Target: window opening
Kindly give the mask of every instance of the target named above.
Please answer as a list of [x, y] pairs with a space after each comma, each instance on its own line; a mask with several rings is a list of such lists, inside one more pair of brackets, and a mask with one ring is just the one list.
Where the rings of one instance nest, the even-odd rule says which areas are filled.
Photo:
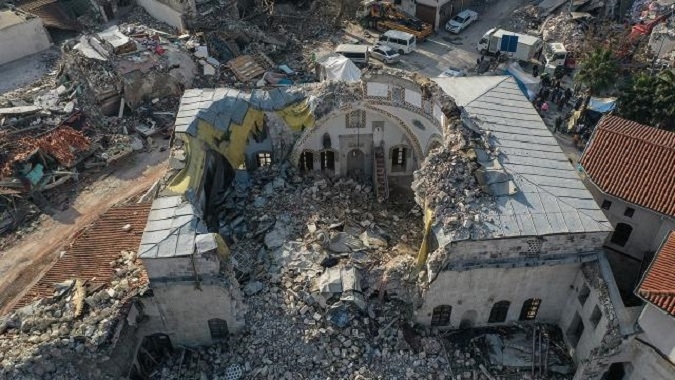
[[406, 165], [406, 157], [407, 149], [404, 147], [396, 147], [392, 149], [391, 157], [392, 163], [392, 171], [405, 171]]
[[313, 161], [314, 157], [312, 152], [307, 151], [303, 151], [300, 157], [300, 170], [303, 171], [309, 171], [313, 170]]
[[448, 326], [450, 323], [450, 319], [452, 307], [449, 305], [439, 305], [433, 309], [431, 322], [431, 326]]
[[629, 239], [632, 232], [632, 228], [630, 225], [623, 223], [618, 223], [613, 234], [611, 238], [611, 243], [616, 244], [623, 247]]
[[521, 310], [520, 319], [522, 321], [530, 320], [534, 320], [538, 313], [539, 307], [541, 303], [541, 299], [536, 298], [532, 298], [525, 301]]
[[574, 347], [576, 347], [583, 333], [584, 329], [584, 325], [578, 312], [577, 312], [572, 322], [567, 331], [567, 337], [570, 343]]
[[210, 332], [211, 338], [214, 340], [218, 340], [227, 339], [229, 335], [229, 332], [227, 324], [225, 320], [215, 318], [215, 319], [208, 319], [208, 325]]
[[593, 326], [593, 328], [596, 328], [602, 316], [602, 313], [597, 305], [594, 308], [590, 318], [590, 321]]
[[508, 310], [510, 306], [510, 301], [499, 301], [494, 304], [491, 311], [489, 316], [488, 323], [500, 323], [505, 321], [507, 316]]
[[526, 240], [528, 247], [528, 253], [532, 255], [540, 254], [541, 253], [542, 243], [542, 239], [536, 238], [531, 238]]
[[609, 210], [611, 208], [612, 202], [607, 200], [604, 200], [601, 206], [603, 208], [601, 209]]
[[271, 165], [272, 161], [271, 157], [271, 153], [266, 152], [262, 152], [257, 154], [257, 159], [258, 167], [269, 166]]
[[333, 151], [327, 150], [328, 151], [323, 151], [320, 153], [321, 165], [321, 170], [335, 170], [335, 155]]
[[331, 138], [330, 134], [326, 133], [323, 136], [323, 148], [326, 149], [331, 149]]
[[629, 207], [628, 207], [625, 209], [624, 216], [631, 217], [633, 217], [634, 213], [635, 210], [633, 208]]
[[590, 291], [589, 287], [585, 284], [584, 283], [579, 293], [578, 298], [579, 301], [582, 307], [585, 303], [589, 296], [590, 292]]

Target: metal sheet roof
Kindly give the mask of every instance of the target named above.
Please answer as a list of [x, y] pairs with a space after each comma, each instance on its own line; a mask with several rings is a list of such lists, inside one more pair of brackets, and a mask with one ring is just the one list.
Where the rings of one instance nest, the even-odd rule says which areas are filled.
[[[494, 197], [497, 207], [489, 212], [488, 218], [480, 232], [471, 234], [473, 239], [488, 239], [509, 236], [538, 236], [562, 233], [611, 231], [611, 226], [597, 205], [552, 135], [531, 104], [519, 89], [514, 79], [508, 76], [482, 77], [434, 78], [448, 95], [459, 99], [469, 117], [481, 130], [490, 132], [488, 142], [499, 151], [497, 160], [519, 190], [513, 194], [498, 192]], [[493, 168], [497, 165], [485, 157], [481, 164], [488, 168]], [[496, 181], [500, 178], [490, 177]]]
[[153, 203], [149, 214], [148, 221], [140, 242], [139, 257], [143, 259], [166, 258], [192, 255], [195, 250], [195, 245], [205, 239], [200, 236], [208, 233], [207, 229], [196, 209], [191, 203], [183, 200], [181, 196], [157, 198]]
[[175, 123], [175, 132], [196, 135], [198, 118], [204, 120], [212, 124], [220, 130], [226, 131], [231, 123], [241, 124], [249, 108], [265, 111], [277, 111], [304, 99], [306, 94], [300, 89], [278, 88], [268, 91], [256, 89], [249, 93], [235, 89], [219, 88], [217, 89], [194, 89], [186, 90], [181, 100]]

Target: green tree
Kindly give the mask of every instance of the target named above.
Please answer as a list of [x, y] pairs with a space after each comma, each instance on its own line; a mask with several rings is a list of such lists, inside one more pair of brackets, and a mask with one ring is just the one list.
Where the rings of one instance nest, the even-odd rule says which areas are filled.
[[669, 130], [675, 130], [675, 70], [663, 70], [656, 78], [656, 83], [655, 90], [653, 95], [654, 99], [654, 125]]
[[580, 69], [575, 78], [575, 80], [586, 87], [590, 90], [591, 95], [595, 95], [611, 86], [617, 79], [619, 68], [618, 64], [610, 49], [598, 48], [590, 53], [588, 53], [580, 63]]
[[621, 95], [617, 100], [617, 109], [621, 117], [644, 124], [651, 125], [654, 118], [654, 92], [656, 87], [657, 79], [658, 78], [644, 74], [640, 74], [629, 82], [623, 90]]
[[641, 74], [634, 78], [623, 91], [617, 102], [618, 113], [624, 118], [655, 127], [671, 130], [675, 130], [675, 70], [664, 70], [655, 76], [651, 75]]

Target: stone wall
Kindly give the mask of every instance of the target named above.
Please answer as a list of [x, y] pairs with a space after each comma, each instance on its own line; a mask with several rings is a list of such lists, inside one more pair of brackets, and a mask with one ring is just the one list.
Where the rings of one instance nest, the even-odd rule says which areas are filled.
[[174, 347], [178, 345], [190, 346], [209, 345], [214, 343], [210, 333], [208, 321], [215, 318], [226, 321], [228, 329], [231, 334], [237, 333], [244, 326], [243, 317], [245, 310], [238, 286], [231, 286], [213, 281], [200, 283], [190, 282], [152, 283], [153, 296], [142, 300], [144, 313], [150, 318], [143, 324], [139, 333], [145, 336], [157, 333], [168, 334]]
[[[483, 260], [487, 263], [492, 259], [514, 259], [543, 258], [596, 252], [601, 249], [607, 232], [547, 235], [540, 237], [524, 237], [478, 240], [466, 240], [449, 243], [446, 247], [448, 254], [448, 261], [451, 266], [464, 264], [479, 265]], [[538, 253], [536, 253], [536, 248], [539, 244]]]
[[511, 268], [483, 268], [464, 271], [444, 271], [440, 273], [423, 295], [424, 301], [423, 306], [415, 312], [417, 321], [422, 324], [430, 325], [433, 309], [440, 305], [450, 305], [452, 309], [449, 328], [458, 328], [463, 318], [473, 313], [476, 317], [474, 326], [486, 326], [494, 302], [507, 301], [511, 302], [505, 323], [511, 323], [519, 320], [523, 302], [531, 298], [540, 298], [541, 302], [536, 322], [558, 323], [566, 301], [572, 293], [572, 285], [579, 274], [580, 263], [563, 265]]

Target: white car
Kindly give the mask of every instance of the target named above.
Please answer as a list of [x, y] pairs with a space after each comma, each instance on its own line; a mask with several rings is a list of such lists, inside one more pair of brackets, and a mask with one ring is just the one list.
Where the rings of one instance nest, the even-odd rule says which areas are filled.
[[400, 61], [400, 55], [392, 48], [388, 46], [384, 45], [378, 45], [373, 46], [370, 53], [371, 57], [383, 62], [389, 64], [395, 63]]
[[478, 13], [474, 11], [470, 10], [464, 10], [458, 14], [446, 23], [445, 28], [448, 32], [456, 34], [467, 28], [470, 24], [478, 19]]
[[457, 68], [450, 67], [439, 75], [439, 77], [459, 77], [464, 76], [467, 74], [464, 70]]

